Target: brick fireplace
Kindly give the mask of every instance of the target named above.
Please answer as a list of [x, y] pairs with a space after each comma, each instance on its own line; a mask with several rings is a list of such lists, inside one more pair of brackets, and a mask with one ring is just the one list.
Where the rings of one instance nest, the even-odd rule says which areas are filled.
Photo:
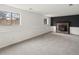
[[56, 22], [56, 32], [61, 33], [70, 34], [70, 22], [64, 21], [65, 22], [61, 21], [63, 22]]

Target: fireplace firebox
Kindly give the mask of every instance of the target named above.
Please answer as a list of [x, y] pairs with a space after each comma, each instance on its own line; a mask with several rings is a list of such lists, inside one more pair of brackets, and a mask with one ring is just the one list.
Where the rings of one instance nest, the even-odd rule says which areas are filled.
[[61, 33], [70, 34], [70, 22], [57, 22], [56, 25], [56, 32]]

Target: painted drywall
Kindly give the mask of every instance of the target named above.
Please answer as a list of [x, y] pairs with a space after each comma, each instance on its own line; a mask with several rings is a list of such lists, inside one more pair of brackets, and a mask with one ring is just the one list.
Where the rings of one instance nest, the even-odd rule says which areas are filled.
[[16, 43], [21, 41], [26, 40], [28, 39], [36, 36], [50, 31], [50, 26], [48, 25], [46, 25], [43, 23], [44, 19], [45, 16], [38, 14], [26, 11], [12, 7], [5, 5], [0, 5], [0, 10], [5, 11], [14, 12], [15, 13], [19, 13], [20, 14], [20, 18], [21, 24], [20, 25], [6, 26], [1, 26], [0, 24], [0, 48], [4, 47], [8, 45]]
[[70, 34], [74, 34], [79, 35], [79, 15], [69, 15], [71, 16], [66, 16], [56, 17], [52, 17], [51, 20], [51, 31], [56, 32], [56, 22], [63, 21], [69, 21], [71, 23], [70, 26]]
[[51, 27], [52, 25], [56, 26], [56, 22], [63, 21], [68, 21], [72, 24], [69, 25], [72, 27], [79, 27], [79, 15], [69, 15], [71, 16], [66, 16], [56, 17], [52, 17], [51, 20]]

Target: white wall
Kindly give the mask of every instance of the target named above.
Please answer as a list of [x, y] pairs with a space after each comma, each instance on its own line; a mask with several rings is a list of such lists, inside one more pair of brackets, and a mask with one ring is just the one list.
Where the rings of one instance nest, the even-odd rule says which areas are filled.
[[21, 14], [21, 24], [20, 25], [8, 26], [0, 26], [0, 48], [1, 48], [14, 43], [25, 40], [32, 37], [45, 33], [50, 31], [50, 26], [49, 25], [45, 25], [43, 22], [44, 16], [34, 13], [27, 12], [23, 10], [18, 9], [8, 6], [4, 5], [0, 5], [0, 10], [12, 12], [19, 13]]
[[[72, 34], [79, 35], [79, 27], [70, 27], [70, 34]], [[56, 32], [56, 26], [51, 26], [51, 31]]]
[[70, 27], [70, 33], [73, 34], [79, 35], [79, 27]]
[[56, 32], [56, 26], [51, 26], [51, 31]]

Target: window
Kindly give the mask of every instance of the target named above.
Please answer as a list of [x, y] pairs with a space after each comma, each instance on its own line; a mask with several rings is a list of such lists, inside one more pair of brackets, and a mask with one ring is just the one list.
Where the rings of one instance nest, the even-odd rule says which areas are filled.
[[47, 19], [44, 19], [44, 24], [47, 24]]
[[15, 25], [20, 23], [20, 14], [11, 12], [4, 11], [0, 11], [0, 25]]
[[19, 24], [20, 22], [20, 14], [16, 13], [12, 13], [12, 24]]

